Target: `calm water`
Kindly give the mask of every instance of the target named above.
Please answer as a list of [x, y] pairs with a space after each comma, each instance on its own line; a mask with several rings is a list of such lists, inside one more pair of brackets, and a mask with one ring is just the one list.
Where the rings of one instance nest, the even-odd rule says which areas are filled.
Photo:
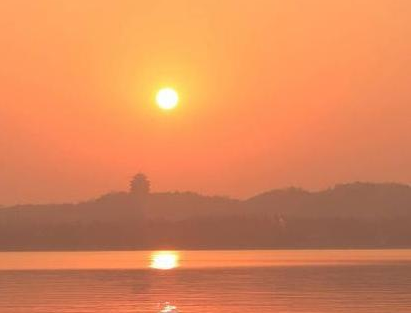
[[47, 253], [0, 253], [0, 313], [69, 313], [106, 312], [111, 313], [158, 312], [158, 303], [168, 301], [176, 305], [181, 312], [243, 312], [261, 313], [276, 312], [328, 313], [338, 312], [361, 313], [390, 313], [410, 312], [410, 250], [312, 251], [196, 251], [155, 253], [147, 252], [87, 252]]

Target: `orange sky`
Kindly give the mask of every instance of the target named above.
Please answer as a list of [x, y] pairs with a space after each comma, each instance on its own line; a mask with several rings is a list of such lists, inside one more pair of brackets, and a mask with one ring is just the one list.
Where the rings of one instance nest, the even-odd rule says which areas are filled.
[[[193, 190], [204, 193], [246, 197], [263, 190], [294, 185], [310, 189], [324, 188], [340, 182], [357, 181], [390, 181], [410, 183], [410, 1], [385, 0], [345, 1], [321, 0], [278, 1], [274, 0], [173, 1], [31, 0], [7, 0], [0, 3], [0, 204], [28, 202], [59, 202], [86, 199], [111, 190], [125, 189], [130, 176], [139, 170], [148, 174], [155, 190]], [[155, 91], [166, 84], [175, 87], [182, 98], [178, 108], [168, 113], [160, 111], [153, 102]]]

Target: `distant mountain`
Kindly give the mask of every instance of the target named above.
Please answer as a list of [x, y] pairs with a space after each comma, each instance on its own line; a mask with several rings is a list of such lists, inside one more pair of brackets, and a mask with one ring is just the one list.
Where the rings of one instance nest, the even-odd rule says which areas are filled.
[[223, 197], [209, 197], [190, 192], [182, 193], [178, 192], [172, 193], [155, 193], [150, 195], [148, 203], [147, 216], [151, 218], [160, 218], [175, 220], [201, 216], [222, 216], [246, 214], [257, 214], [261, 215], [280, 214], [290, 217], [327, 218], [332, 217], [355, 218], [396, 217], [410, 216], [410, 186], [390, 183], [386, 184], [364, 183], [358, 182], [356, 183], [337, 185], [333, 188], [316, 192], [311, 192], [296, 188], [278, 189], [259, 194], [246, 200], [239, 200]]
[[386, 184], [365, 183], [355, 182], [357, 183], [337, 185], [333, 188], [317, 192], [310, 192], [296, 188], [292, 188], [269, 191], [256, 196], [249, 199], [244, 202], [244, 209], [247, 212], [266, 213], [279, 213], [289, 216], [319, 218], [320, 217], [348, 217], [359, 218], [382, 217], [397, 217], [410, 216], [411, 194], [410, 186], [390, 183]]
[[146, 214], [147, 218], [155, 218], [171, 220], [177, 220], [186, 219], [192, 217], [199, 217], [206, 216], [210, 217], [217, 216], [224, 216], [241, 214], [241, 205], [242, 201], [225, 197], [213, 196], [206, 196], [191, 192], [175, 192], [173, 193], [155, 193], [151, 194], [148, 200]]
[[21, 205], [0, 208], [0, 250], [131, 249], [156, 248], [170, 247], [175, 248], [313, 248], [336, 247], [410, 247], [410, 186], [398, 184], [355, 183], [338, 185], [333, 188], [316, 192], [311, 192], [296, 188], [279, 189], [266, 192], [245, 200], [214, 196], [206, 196], [190, 192], [150, 193], [150, 185], [145, 175], [138, 175], [131, 181], [129, 192], [114, 192], [89, 201], [73, 204]]

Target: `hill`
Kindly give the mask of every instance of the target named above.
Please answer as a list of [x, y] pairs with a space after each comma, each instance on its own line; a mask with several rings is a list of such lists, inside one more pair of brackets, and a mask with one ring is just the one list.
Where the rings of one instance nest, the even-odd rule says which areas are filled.
[[398, 184], [355, 183], [338, 185], [327, 190], [312, 192], [296, 188], [278, 189], [265, 192], [245, 200], [214, 196], [206, 196], [191, 192], [150, 193], [150, 186], [145, 176], [139, 176], [131, 184], [129, 192], [113, 192], [88, 201], [71, 204], [21, 205], [0, 208], [0, 250], [58, 250], [183, 248], [196, 249], [241, 248], [307, 248], [346, 247], [351, 248], [410, 247], [410, 186]]

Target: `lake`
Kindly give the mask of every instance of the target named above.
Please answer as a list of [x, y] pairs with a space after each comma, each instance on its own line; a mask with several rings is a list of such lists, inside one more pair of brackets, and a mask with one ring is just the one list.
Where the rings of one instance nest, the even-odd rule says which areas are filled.
[[160, 303], [169, 302], [177, 306], [180, 312], [199, 313], [229, 313], [233, 312], [256, 313], [331, 313], [335, 312], [350, 313], [390, 313], [410, 312], [410, 287], [411, 281], [410, 250], [264, 250], [260, 251], [154, 251], [60, 252], [0, 252], [0, 313], [109, 313], [158, 312]]

